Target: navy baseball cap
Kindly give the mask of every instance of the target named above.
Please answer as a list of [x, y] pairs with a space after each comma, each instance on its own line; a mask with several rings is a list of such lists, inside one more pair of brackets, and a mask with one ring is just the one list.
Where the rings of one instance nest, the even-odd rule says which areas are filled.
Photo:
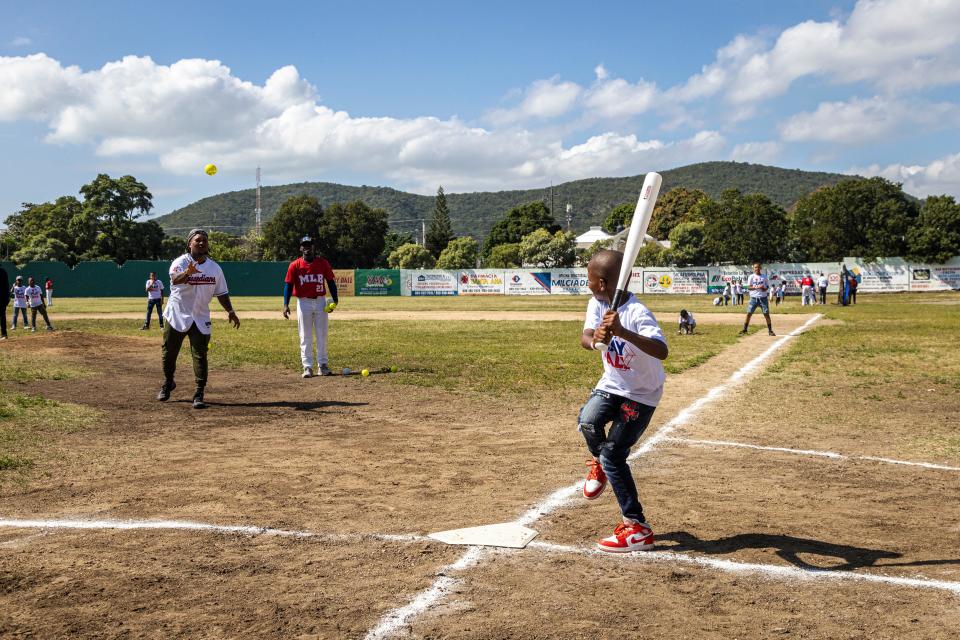
[[313, 239], [309, 236], [303, 236], [300, 240], [300, 245], [310, 245], [314, 244], [314, 243]]

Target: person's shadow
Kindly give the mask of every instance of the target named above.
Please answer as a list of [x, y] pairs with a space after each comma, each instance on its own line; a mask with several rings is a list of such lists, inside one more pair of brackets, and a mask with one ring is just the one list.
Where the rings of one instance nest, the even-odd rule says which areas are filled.
[[253, 402], [237, 402], [207, 401], [208, 406], [233, 407], [276, 408], [290, 408], [297, 411], [314, 411], [321, 409], [332, 407], [348, 407], [365, 406], [369, 403], [363, 402], [358, 402], [336, 401], [328, 400], [330, 401], [275, 401]]
[[[690, 533], [678, 531], [657, 535], [657, 542], [674, 542], [671, 546], [661, 548], [672, 551], [692, 551], [712, 555], [730, 554], [743, 549], [774, 549], [777, 556], [797, 567], [809, 570], [824, 570], [843, 571], [872, 566], [910, 566], [952, 564], [960, 564], [960, 559], [926, 560], [903, 562], [885, 562], [878, 565], [877, 561], [902, 558], [902, 554], [898, 552], [858, 547], [784, 535], [760, 534], [755, 533], [739, 534], [714, 540], [703, 540]], [[830, 566], [813, 565], [803, 559], [800, 554], [838, 559], [841, 563]]]

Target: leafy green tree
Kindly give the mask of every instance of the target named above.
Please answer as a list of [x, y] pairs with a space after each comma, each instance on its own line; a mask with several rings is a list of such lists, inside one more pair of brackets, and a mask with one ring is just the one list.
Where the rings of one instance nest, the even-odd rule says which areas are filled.
[[438, 189], [435, 201], [435, 205], [434, 216], [427, 230], [425, 240], [425, 245], [435, 257], [439, 257], [448, 244], [453, 238], [452, 227], [444, 191], [442, 185]]
[[714, 262], [733, 262], [739, 264], [749, 264], [755, 261], [767, 262], [782, 259], [786, 251], [786, 238], [788, 225], [785, 211], [762, 194], [742, 195], [738, 190], [728, 189], [723, 192], [719, 201], [704, 199], [696, 204], [692, 215], [704, 221], [703, 240], [703, 250], [708, 260]]
[[519, 243], [508, 243], [494, 246], [489, 255], [483, 263], [486, 268], [518, 268], [522, 266], [523, 261], [521, 257]]
[[951, 195], [929, 196], [924, 203], [916, 223], [908, 232], [909, 257], [915, 260], [934, 263], [943, 263], [960, 254], [960, 207]]
[[487, 258], [494, 247], [501, 244], [518, 243], [523, 237], [536, 230], [543, 228], [552, 234], [560, 230], [545, 203], [540, 200], [515, 207], [509, 210], [504, 218], [494, 225], [484, 244], [483, 257]]
[[391, 268], [414, 269], [429, 269], [434, 267], [436, 261], [432, 254], [427, 248], [417, 244], [410, 243], [401, 246], [392, 252], [388, 258], [388, 264]]
[[380, 267], [388, 267], [388, 258], [391, 253], [398, 248], [406, 244], [416, 244], [414, 237], [411, 233], [402, 233], [391, 230], [386, 233], [384, 240], [384, 247], [377, 259], [375, 266]]
[[857, 256], [868, 260], [886, 256], [899, 256], [908, 253], [906, 237], [919, 217], [918, 206], [904, 194], [900, 185], [878, 177], [867, 179], [844, 180], [833, 186], [822, 188], [800, 199], [797, 203], [790, 227], [791, 246], [794, 259], [805, 261], [838, 261], [847, 256]]
[[635, 211], [635, 204], [627, 203], [623, 203], [613, 208], [604, 221], [602, 227], [608, 234], [614, 234], [628, 227], [633, 215]]
[[658, 198], [648, 229], [650, 235], [660, 240], [668, 238], [671, 232], [678, 224], [690, 221], [692, 212], [697, 203], [706, 198], [707, 194], [699, 189], [689, 189], [681, 187], [677, 187]]
[[264, 256], [269, 260], [291, 260], [299, 256], [299, 241], [304, 236], [312, 236], [317, 242], [320, 234], [320, 227], [325, 218], [323, 209], [317, 199], [306, 195], [299, 195], [288, 198], [280, 207], [275, 215], [263, 225], [263, 244]]
[[465, 236], [451, 240], [441, 254], [436, 263], [436, 268], [453, 270], [462, 269], [472, 269], [476, 267], [479, 250], [479, 244], [475, 239], [469, 236]]
[[671, 231], [669, 235], [671, 246], [671, 258], [679, 265], [703, 265], [709, 262], [704, 246], [705, 223], [701, 221], [692, 221], [678, 223]]
[[589, 247], [585, 249], [577, 249], [576, 256], [576, 260], [577, 264], [584, 266], [588, 265], [593, 256], [602, 250], [608, 249], [612, 248], [613, 243], [613, 239], [608, 239], [604, 240], [597, 240]]
[[655, 267], [672, 265], [671, 251], [656, 243], [648, 243], [641, 246], [634, 264], [638, 266]]
[[14, 252], [11, 257], [12, 262], [20, 265], [30, 262], [53, 261], [66, 261], [69, 255], [69, 248], [66, 244], [59, 240], [54, 238], [47, 238], [37, 235], [31, 237], [27, 245]]
[[163, 240], [161, 246], [159, 259], [173, 260], [186, 252], [186, 242], [184, 238], [166, 236]]
[[84, 196], [83, 206], [84, 228], [89, 229], [92, 225], [96, 230], [96, 238], [94, 244], [95, 257], [112, 258], [121, 264], [132, 257], [131, 248], [137, 247], [137, 240], [130, 235], [139, 230], [134, 223], [135, 219], [149, 212], [152, 207], [152, 196], [145, 184], [128, 175], [115, 179], [106, 174], [99, 174], [93, 181], [80, 187], [80, 193]]
[[335, 267], [350, 268], [370, 268], [374, 266], [378, 257], [384, 249], [385, 237], [389, 227], [385, 209], [372, 208], [359, 199], [345, 204], [335, 203], [327, 209], [320, 226], [318, 249]]
[[208, 237], [209, 241], [210, 253], [211, 258], [218, 262], [235, 261], [242, 261], [245, 259], [246, 251], [243, 238], [238, 236], [234, 236], [225, 232], [211, 231]]
[[542, 228], [534, 231], [522, 238], [520, 244], [520, 254], [524, 264], [546, 267], [558, 267], [571, 266], [574, 262], [576, 257], [574, 237], [572, 233], [561, 231], [551, 233]]

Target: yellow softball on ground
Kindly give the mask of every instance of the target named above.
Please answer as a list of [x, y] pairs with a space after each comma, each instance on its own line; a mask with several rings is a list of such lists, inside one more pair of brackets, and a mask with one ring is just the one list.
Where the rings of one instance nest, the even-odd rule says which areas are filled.
[[212, 176], [216, 174], [217, 173], [217, 169], [216, 165], [212, 164], [207, 164], [204, 169], [205, 173], [210, 176]]
[[369, 370], [368, 369], [364, 369], [361, 371], [361, 375], [365, 377], [369, 376], [370, 374]]

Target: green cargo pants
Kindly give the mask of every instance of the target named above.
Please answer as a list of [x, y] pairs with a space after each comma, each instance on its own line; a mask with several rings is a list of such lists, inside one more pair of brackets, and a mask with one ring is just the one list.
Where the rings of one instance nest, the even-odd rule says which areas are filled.
[[208, 362], [207, 357], [210, 335], [202, 333], [194, 323], [187, 332], [176, 331], [168, 321], [164, 324], [162, 350], [163, 372], [167, 382], [174, 380], [177, 360], [184, 338], [189, 337], [193, 366], [197, 387], [202, 389], [206, 385], [208, 374]]

